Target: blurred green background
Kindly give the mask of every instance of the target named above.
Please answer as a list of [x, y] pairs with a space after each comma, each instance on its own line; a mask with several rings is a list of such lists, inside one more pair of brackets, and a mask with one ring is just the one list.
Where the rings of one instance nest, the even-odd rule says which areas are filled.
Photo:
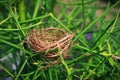
[[[119, 80], [120, 78], [120, 22], [120, 0], [0, 0], [0, 80], [37, 80]], [[61, 63], [54, 64], [40, 56], [30, 50], [26, 44], [22, 48], [21, 45], [22, 41], [26, 38], [30, 30], [37, 28], [47, 28], [45, 27], [54, 28], [61, 28], [65, 30], [69, 33], [73, 33], [74, 37], [72, 40], [72, 44], [68, 59], [63, 59], [62, 55], [60, 58]], [[43, 68], [47, 66], [50, 67]]]

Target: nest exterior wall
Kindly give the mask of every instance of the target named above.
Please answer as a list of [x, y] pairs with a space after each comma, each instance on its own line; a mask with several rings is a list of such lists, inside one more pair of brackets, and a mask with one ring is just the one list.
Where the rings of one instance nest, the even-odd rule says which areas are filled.
[[[34, 29], [29, 32], [31, 33], [29, 33], [26, 41], [27, 43], [34, 52], [43, 52], [47, 53], [43, 55], [46, 57], [48, 57], [52, 58], [57, 57], [59, 56], [58, 51], [59, 50], [55, 51], [53, 50], [60, 48], [61, 52], [62, 52], [63, 56], [68, 53], [68, 51], [70, 48], [71, 41], [73, 37], [73, 34], [69, 34], [62, 29], [56, 28], [45, 28], [43, 29]], [[51, 52], [48, 51], [52, 50], [51, 51]]]

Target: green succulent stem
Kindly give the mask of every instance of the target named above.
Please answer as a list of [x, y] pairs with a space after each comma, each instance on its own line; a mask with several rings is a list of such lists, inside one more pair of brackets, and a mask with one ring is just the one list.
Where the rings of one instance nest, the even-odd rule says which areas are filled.
[[[24, 0], [21, 0], [19, 4], [19, 13], [20, 21], [25, 21], [26, 20], [25, 15], [25, 7]], [[20, 26], [22, 27], [22, 28], [27, 26], [24, 24]], [[26, 32], [25, 29], [24, 32]]]
[[19, 16], [20, 14], [19, 18], [20, 16], [20, 21], [25, 21], [25, 9], [24, 0], [21, 0], [19, 4]]

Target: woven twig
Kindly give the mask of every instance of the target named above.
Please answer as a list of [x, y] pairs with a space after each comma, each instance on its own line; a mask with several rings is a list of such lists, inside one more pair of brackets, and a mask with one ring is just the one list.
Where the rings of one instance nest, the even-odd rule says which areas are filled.
[[[71, 40], [73, 38], [73, 34], [67, 34], [63, 29], [53, 28], [46, 28], [44, 29], [35, 29], [31, 30], [27, 37], [26, 42], [34, 52], [46, 52], [50, 50], [54, 50], [60, 47], [60, 50], [61, 48], [62, 54], [68, 53], [67, 52], [70, 46]], [[59, 56], [58, 52], [54, 51], [53, 52], [49, 52], [46, 54], [43, 55], [46, 57], [57, 57]], [[59, 47], [58, 45], [59, 43]]]

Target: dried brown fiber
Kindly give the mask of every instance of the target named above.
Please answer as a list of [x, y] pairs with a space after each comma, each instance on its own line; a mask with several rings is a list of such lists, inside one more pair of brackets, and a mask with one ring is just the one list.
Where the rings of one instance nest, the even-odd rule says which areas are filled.
[[[61, 51], [64, 57], [65, 53], [66, 55], [68, 50], [69, 50], [71, 42], [72, 37], [73, 39], [73, 34], [69, 34], [64, 31], [63, 29], [55, 28], [44, 28], [42, 29], [35, 29], [31, 30], [27, 37], [26, 42], [34, 52], [47, 52], [49, 53], [43, 55], [46, 57], [52, 58], [57, 57], [59, 56], [58, 51], [52, 51], [53, 50], [60, 48]], [[52, 52], [49, 52], [51, 50]]]

